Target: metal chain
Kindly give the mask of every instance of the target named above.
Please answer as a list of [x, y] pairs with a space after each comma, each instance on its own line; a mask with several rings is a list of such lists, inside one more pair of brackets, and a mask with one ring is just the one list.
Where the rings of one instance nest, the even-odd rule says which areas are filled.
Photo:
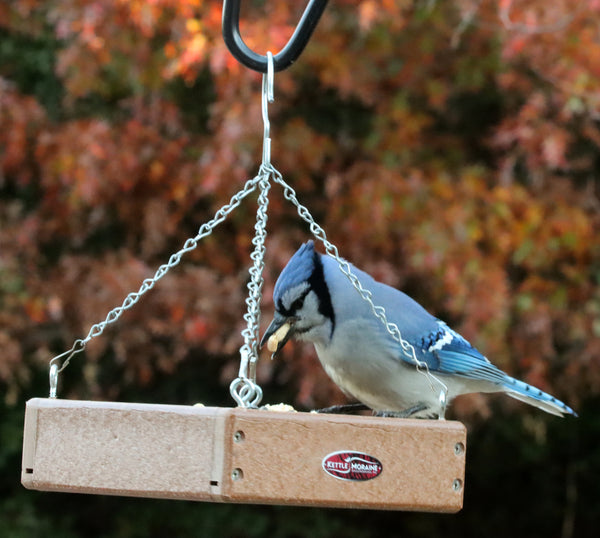
[[158, 281], [180, 262], [183, 255], [197, 248], [199, 241], [211, 233], [217, 225], [224, 221], [231, 212], [240, 205], [241, 201], [259, 186], [257, 218], [255, 225], [255, 235], [252, 241], [255, 248], [251, 256], [253, 264], [249, 271], [248, 296], [246, 300], [247, 311], [244, 316], [247, 326], [242, 332], [244, 343], [240, 349], [241, 361], [238, 379], [234, 380], [230, 386], [231, 395], [240, 406], [247, 407], [256, 407], [262, 399], [262, 390], [256, 383], [256, 363], [258, 359], [258, 351], [260, 323], [260, 306], [262, 295], [265, 246], [268, 202], [268, 194], [271, 186], [270, 178], [276, 171], [270, 163], [271, 154], [270, 123], [268, 117], [268, 103], [273, 101], [273, 84], [274, 74], [272, 53], [267, 53], [269, 64], [268, 72], [263, 76], [262, 97], [262, 112], [264, 124], [263, 143], [263, 161], [257, 176], [247, 181], [243, 188], [231, 198], [230, 202], [218, 210], [213, 219], [201, 226], [196, 236], [187, 240], [179, 251], [172, 255], [167, 263], [160, 266], [153, 277], [144, 280], [138, 291], [129, 293], [121, 305], [110, 311], [104, 321], [93, 325], [85, 338], [76, 340], [71, 349], [53, 358], [50, 362], [50, 398], [56, 398], [58, 375], [67, 366], [74, 355], [84, 350], [88, 342], [103, 333], [108, 325], [117, 321], [125, 311], [134, 306], [144, 294], [151, 290]]
[[262, 296], [264, 262], [268, 201], [268, 194], [271, 187], [269, 177], [279, 174], [271, 164], [271, 150], [270, 123], [268, 113], [268, 104], [274, 101], [274, 73], [273, 56], [271, 52], [267, 52], [267, 71], [262, 78], [261, 108], [264, 128], [263, 133], [263, 143], [262, 162], [259, 172], [259, 181], [260, 193], [258, 199], [257, 219], [255, 225], [255, 235], [252, 242], [255, 247], [251, 257], [254, 263], [249, 272], [251, 278], [247, 285], [249, 294], [246, 300], [247, 310], [244, 318], [248, 326], [241, 332], [245, 342], [240, 349], [240, 367], [238, 376], [230, 385], [230, 393], [233, 399], [242, 407], [257, 407], [262, 399], [262, 390], [256, 382], [256, 364], [258, 360], [258, 348], [260, 337], [260, 307]]
[[408, 359], [410, 363], [414, 364], [418, 372], [426, 376], [433, 392], [436, 392], [433, 383], [435, 382], [441, 390], [438, 397], [441, 410], [441, 417], [443, 417], [447, 402], [448, 387], [437, 377], [431, 373], [426, 362], [417, 359], [414, 346], [404, 339], [398, 326], [387, 319], [385, 309], [381, 306], [375, 305], [372, 298], [372, 292], [364, 288], [356, 275], [352, 272], [350, 264], [340, 256], [337, 247], [329, 241], [323, 228], [316, 222], [307, 208], [300, 203], [293, 188], [283, 180], [282, 175], [274, 169], [273, 180], [284, 188], [284, 198], [294, 204], [300, 217], [309, 224], [310, 232], [323, 244], [328, 255], [337, 261], [340, 270], [347, 278], [360, 295], [369, 305], [374, 315], [384, 326], [390, 335], [399, 343], [404, 354]]
[[268, 194], [271, 187], [270, 177], [275, 168], [262, 164], [259, 174], [259, 181], [260, 193], [258, 199], [257, 219], [255, 225], [255, 234], [252, 242], [255, 248], [251, 255], [253, 264], [249, 271], [250, 279], [247, 285], [249, 295], [246, 299], [247, 311], [243, 316], [248, 326], [241, 332], [245, 342], [240, 349], [241, 360], [238, 378], [230, 383], [230, 392], [235, 401], [242, 407], [257, 407], [262, 399], [262, 389], [256, 383], [256, 364], [258, 359], [260, 335], [260, 308], [262, 297], [265, 245], [268, 202], [269, 204]]
[[74, 355], [84, 350], [90, 340], [101, 335], [109, 324], [116, 322], [124, 312], [134, 306], [142, 296], [152, 289], [157, 282], [161, 279], [174, 267], [179, 264], [183, 255], [197, 248], [199, 241], [210, 234], [220, 223], [224, 221], [231, 212], [238, 207], [247, 196], [254, 191], [263, 178], [263, 174], [259, 173], [256, 177], [247, 181], [242, 189], [233, 196], [228, 203], [220, 208], [212, 219], [201, 226], [196, 236], [188, 239], [180, 250], [171, 256], [168, 262], [160, 266], [152, 278], [145, 279], [138, 291], [128, 294], [122, 304], [109, 312], [105, 320], [92, 326], [85, 338], [76, 340], [71, 349], [53, 358], [50, 362], [50, 398], [56, 398], [58, 375], [67, 366]]

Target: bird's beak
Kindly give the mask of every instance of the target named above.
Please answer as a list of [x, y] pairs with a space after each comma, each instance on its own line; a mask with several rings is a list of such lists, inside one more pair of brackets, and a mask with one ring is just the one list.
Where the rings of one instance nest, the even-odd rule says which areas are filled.
[[269, 350], [274, 354], [278, 352], [286, 343], [293, 334], [293, 325], [292, 321], [278, 313], [276, 311], [273, 319], [263, 336], [260, 343], [260, 347], [263, 347], [266, 342]]

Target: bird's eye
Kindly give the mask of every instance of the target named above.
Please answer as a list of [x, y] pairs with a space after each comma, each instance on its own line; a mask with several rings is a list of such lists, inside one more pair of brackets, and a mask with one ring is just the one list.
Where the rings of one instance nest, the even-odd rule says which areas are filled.
[[301, 296], [293, 302], [290, 308], [291, 312], [295, 312], [301, 309], [303, 305], [305, 296]]

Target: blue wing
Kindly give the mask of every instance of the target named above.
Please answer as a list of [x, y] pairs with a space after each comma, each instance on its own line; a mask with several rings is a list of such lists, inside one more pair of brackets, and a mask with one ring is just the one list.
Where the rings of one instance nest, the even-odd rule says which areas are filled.
[[432, 372], [459, 376], [480, 381], [488, 381], [498, 385], [502, 385], [507, 382], [508, 376], [495, 366], [466, 340], [438, 319], [436, 329], [423, 336], [415, 349], [418, 358], [425, 361]]
[[530, 385], [509, 376], [495, 366], [466, 340], [442, 322], [437, 320], [438, 328], [421, 339], [421, 353], [429, 368], [433, 372], [458, 376], [479, 381], [488, 381], [504, 389], [509, 396], [540, 408], [552, 414], [559, 416], [566, 414], [578, 415], [570, 407], [554, 397]]

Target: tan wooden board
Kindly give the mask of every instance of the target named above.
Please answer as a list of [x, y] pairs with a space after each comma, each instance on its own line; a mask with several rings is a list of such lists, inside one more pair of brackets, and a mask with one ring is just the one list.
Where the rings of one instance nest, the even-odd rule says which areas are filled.
[[454, 512], [461, 510], [463, 499], [466, 439], [466, 429], [458, 422], [285, 412], [249, 409], [43, 399], [35, 398], [27, 403], [23, 452], [22, 484], [29, 489], [224, 502]]

